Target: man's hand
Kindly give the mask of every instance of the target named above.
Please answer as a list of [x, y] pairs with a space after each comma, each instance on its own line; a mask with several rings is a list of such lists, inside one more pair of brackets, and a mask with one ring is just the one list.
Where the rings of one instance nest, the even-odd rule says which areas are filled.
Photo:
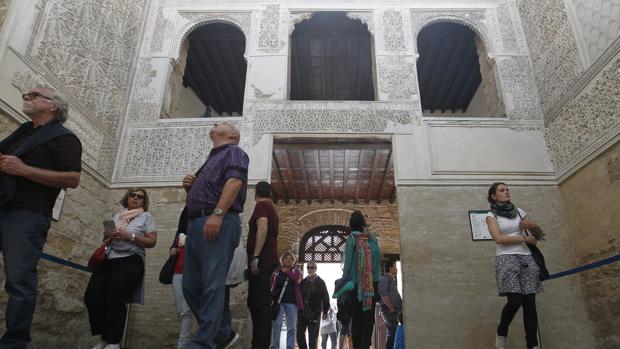
[[26, 165], [22, 160], [15, 156], [11, 155], [0, 155], [0, 172], [10, 175], [24, 177], [27, 172], [29, 166]]
[[203, 227], [203, 236], [208, 240], [214, 240], [218, 238], [223, 218], [222, 216], [218, 216], [214, 214], [211, 214], [206, 221]]
[[173, 247], [169, 250], [169, 255], [172, 256], [176, 255], [177, 253], [177, 249]]
[[258, 264], [259, 260], [258, 258], [255, 258], [251, 261], [250, 266], [250, 270], [252, 274], [257, 275], [259, 274]]
[[193, 183], [196, 178], [195, 176], [190, 174], [185, 176], [182, 181], [182, 184], [185, 190], [185, 191], [189, 191], [189, 190], [193, 184]]

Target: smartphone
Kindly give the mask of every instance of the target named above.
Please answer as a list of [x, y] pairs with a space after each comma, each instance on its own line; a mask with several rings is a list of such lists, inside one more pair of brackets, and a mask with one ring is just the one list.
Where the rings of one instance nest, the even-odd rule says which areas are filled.
[[116, 230], [116, 226], [113, 220], [104, 220], [103, 222], [104, 232], [115, 232]]

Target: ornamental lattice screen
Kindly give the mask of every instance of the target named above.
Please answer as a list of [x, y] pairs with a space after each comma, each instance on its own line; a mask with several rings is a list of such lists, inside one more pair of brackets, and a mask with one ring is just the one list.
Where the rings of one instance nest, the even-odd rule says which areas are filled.
[[310, 261], [330, 263], [336, 263], [341, 261], [345, 246], [346, 239], [350, 232], [350, 228], [345, 226], [337, 225], [326, 225], [314, 228], [306, 233], [300, 243], [299, 260], [304, 263]]

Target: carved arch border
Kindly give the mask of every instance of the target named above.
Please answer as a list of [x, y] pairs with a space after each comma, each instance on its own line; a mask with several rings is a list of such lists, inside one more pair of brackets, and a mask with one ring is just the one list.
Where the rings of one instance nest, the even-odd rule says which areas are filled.
[[326, 209], [321, 209], [309, 212], [296, 219], [299, 231], [304, 234], [313, 229], [319, 226], [333, 225], [348, 226], [350, 216], [353, 211], [352, 209], [336, 208], [330, 208]]
[[250, 38], [252, 12], [240, 12], [235, 14], [247, 16], [245, 27], [243, 23], [239, 23], [241, 20], [228, 17], [221, 13], [199, 12], [192, 12], [190, 13], [180, 12], [179, 15], [190, 20], [190, 21], [181, 27], [175, 35], [172, 46], [173, 48], [173, 56], [170, 58], [176, 61], [180, 55], [183, 43], [193, 31], [202, 26], [215, 23], [221, 23], [231, 25], [242, 32], [244, 36], [244, 58], [247, 62], [248, 52], [248, 38]]
[[[463, 16], [456, 13], [452, 14], [448, 14], [443, 12], [435, 15], [429, 13], [425, 16], [420, 17], [418, 23], [415, 19], [416, 12], [412, 12], [413, 38], [413, 45], [416, 56], [419, 56], [417, 44], [417, 39], [421, 31], [428, 26], [436, 23], [445, 22], [463, 25], [474, 31], [479, 36], [483, 43], [488, 57], [494, 61], [495, 51], [492, 38], [490, 34], [491, 31], [486, 24], [477, 23], [466, 17], [471, 12], [463, 12]], [[472, 13], [481, 12], [479, 11], [474, 11]]]
[[293, 11], [289, 12], [289, 21], [288, 36], [290, 37], [295, 29], [295, 26], [300, 23], [312, 19], [315, 14], [321, 12], [336, 12], [343, 13], [350, 20], [359, 22], [366, 27], [366, 28], [374, 41], [376, 34], [374, 27], [374, 16], [372, 11], [322, 11], [319, 10], [315, 11]]

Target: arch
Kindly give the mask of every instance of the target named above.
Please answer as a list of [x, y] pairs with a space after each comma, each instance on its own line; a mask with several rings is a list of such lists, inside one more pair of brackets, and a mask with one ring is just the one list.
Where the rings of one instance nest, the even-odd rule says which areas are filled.
[[350, 228], [342, 225], [323, 225], [314, 228], [307, 232], [301, 239], [299, 247], [299, 262], [305, 263], [311, 261], [333, 263], [341, 262], [347, 236], [350, 234]]
[[300, 232], [308, 231], [319, 225], [333, 225], [348, 226], [350, 217], [353, 210], [349, 209], [330, 208], [328, 209], [321, 209], [310, 212], [298, 218], [297, 221]]
[[179, 30], [179, 34], [176, 37], [172, 46], [173, 48], [173, 55], [171, 58], [173, 65], [176, 64], [178, 59], [181, 54], [183, 48], [183, 44], [187, 39], [191, 33], [200, 27], [210, 24], [219, 23], [231, 25], [242, 32], [244, 37], [244, 57], [247, 62], [247, 52], [248, 48], [247, 45], [249, 34], [248, 30], [242, 25], [236, 21], [225, 17], [208, 17], [207, 13], [204, 17], [197, 17], [186, 24]]
[[494, 59], [494, 51], [491, 39], [487, 31], [486, 27], [482, 26], [475, 22], [469, 19], [454, 15], [439, 15], [441, 16], [432, 17], [424, 20], [415, 28], [413, 33], [414, 41], [414, 48], [417, 55], [419, 55], [417, 44], [419, 33], [425, 28], [433, 24], [443, 22], [459, 24], [467, 27], [473, 31], [482, 41], [489, 58]]

